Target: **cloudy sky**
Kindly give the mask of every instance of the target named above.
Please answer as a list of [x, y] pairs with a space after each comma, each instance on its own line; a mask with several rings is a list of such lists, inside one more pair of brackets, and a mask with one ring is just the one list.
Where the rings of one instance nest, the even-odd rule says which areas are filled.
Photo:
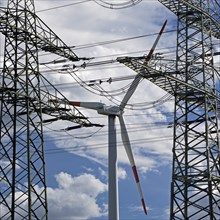
[[[168, 19], [168, 23], [155, 52], [159, 57], [172, 59], [175, 55], [176, 35], [176, 17], [157, 0], [142, 0], [139, 4], [123, 9], [115, 9], [118, 2], [123, 3], [129, 2], [129, 0], [112, 0], [111, 9], [101, 6], [92, 0], [71, 0], [67, 1], [43, 0], [35, 0], [37, 14], [67, 45], [71, 46], [78, 57], [85, 57], [94, 59], [73, 63], [69, 62], [53, 64], [51, 62], [63, 59], [44, 52], [40, 52], [40, 69], [43, 75], [69, 100], [102, 102], [108, 105], [119, 105], [136, 73], [115, 61], [117, 57], [126, 56], [142, 56], [148, 53], [164, 21]], [[148, 217], [144, 214], [138, 192], [129, 162], [121, 140], [118, 120], [116, 120], [118, 161], [119, 205], [119, 211], [120, 219], [152, 219], [165, 220], [169, 218], [170, 186], [171, 179], [173, 100], [165, 92], [146, 80], [142, 80], [125, 109], [124, 116], [130, 139], [135, 161], [137, 166], [144, 196], [148, 211]], [[83, 128], [76, 130], [66, 131], [62, 130], [74, 124], [64, 121], [60, 121], [44, 125], [45, 148], [49, 212], [49, 219], [60, 219], [72, 220], [93, 219], [100, 220], [108, 219], [108, 116], [98, 115], [96, 111], [78, 108], [93, 123], [103, 124], [104, 127]], [[105, 61], [112, 61], [105, 65], [92, 65], [92, 63], [101, 63]], [[84, 61], [86, 64], [86, 68], [81, 67]], [[108, 4], [111, 0], [105, 0]], [[151, 65], [155, 64], [153, 60]]]
[[[175, 16], [156, 0], [144, 0], [133, 7], [118, 10], [105, 8], [92, 1], [35, 1], [37, 15], [69, 46], [74, 46], [73, 50], [80, 57], [95, 57], [89, 63], [116, 59], [121, 56], [139, 56], [146, 55], [150, 49], [164, 21], [168, 20], [165, 32], [158, 45], [157, 52], [165, 53], [160, 56], [174, 55], [176, 39], [175, 24]], [[89, 118], [91, 122], [106, 125], [102, 128], [86, 128], [65, 132], [61, 131], [72, 124], [62, 121], [44, 125], [49, 211], [49, 219], [108, 219], [108, 120], [106, 116], [99, 115], [94, 111], [80, 108], [81, 112]], [[124, 115], [141, 183], [144, 196], [148, 210], [148, 217], [144, 215], [135, 182], [127, 156], [122, 144], [118, 120], [116, 121], [117, 135], [119, 194], [119, 211], [121, 219], [168, 219], [169, 211], [169, 200], [171, 175], [172, 127], [173, 105], [171, 99], [163, 104], [157, 102], [167, 94], [144, 79], [139, 85], [128, 106], [125, 111]], [[55, 59], [52, 55], [40, 56], [42, 74], [48, 78], [69, 100], [102, 102], [109, 105], [119, 105], [135, 73], [128, 68], [116, 62], [111, 64], [72, 69], [73, 63], [48, 64]], [[69, 65], [68, 71], [58, 71], [64, 65]], [[88, 85], [90, 80], [95, 80], [94, 86]], [[109, 83], [108, 78], [119, 79]], [[83, 62], [77, 62], [73, 65], [80, 66]], [[117, 42], [107, 44], [102, 42], [115, 41]], [[100, 78], [104, 83], [99, 83]], [[48, 62], [47, 66], [42, 64]], [[128, 40], [124, 39], [135, 38]]]

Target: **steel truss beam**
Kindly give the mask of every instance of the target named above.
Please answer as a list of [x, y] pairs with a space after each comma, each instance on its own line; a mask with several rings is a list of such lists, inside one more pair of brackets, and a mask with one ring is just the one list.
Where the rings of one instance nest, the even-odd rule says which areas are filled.
[[[72, 61], [78, 61], [79, 59], [75, 53], [51, 30], [35, 13], [36, 12], [27, 10], [28, 5], [23, 5], [14, 3], [14, 8], [0, 8], [0, 32], [6, 36], [12, 38], [12, 39], [16, 37], [19, 41], [24, 39], [29, 44], [33, 44], [33, 46], [44, 51], [53, 53], [66, 58]], [[25, 19], [28, 18], [35, 21], [34, 24]], [[15, 29], [17, 34], [15, 37]], [[35, 53], [35, 51], [32, 52]]]
[[[144, 78], [150, 81], [165, 91], [174, 96], [181, 96], [186, 95], [184, 91], [186, 86], [192, 91], [188, 91], [187, 98], [188, 96], [188, 101], [195, 100], [195, 98], [198, 102], [202, 103], [201, 95], [204, 96], [204, 94], [208, 94], [211, 99], [215, 99], [220, 102], [220, 91], [215, 90], [217, 91], [214, 93], [210, 92], [210, 90], [202, 88], [202, 82], [199, 80], [195, 79], [192, 85], [184, 81], [181, 77], [181, 75], [185, 73], [183, 71], [182, 73], [173, 66], [169, 66], [169, 68], [166, 68], [162, 70], [154, 67], [155, 66], [146, 66], [144, 63], [144, 59], [135, 58], [127, 57], [121, 57], [116, 60], [121, 63], [122, 63], [131, 69], [140, 74]], [[197, 96], [196, 97], [196, 98], [191, 97], [192, 93]], [[178, 91], [177, 93], [177, 89], [178, 87]]]
[[[34, 112], [41, 112], [42, 116], [45, 115], [53, 117], [54, 119], [50, 118], [42, 121], [46, 121], [50, 120], [53, 121], [62, 120], [66, 120], [70, 121], [74, 123], [80, 124], [81, 127], [86, 127], [99, 126], [101, 125], [91, 123], [77, 108], [67, 103], [69, 102], [66, 97], [53, 86], [43, 75], [39, 73], [39, 80], [41, 84], [40, 91], [40, 97], [41, 99], [38, 98], [33, 96], [29, 97], [35, 104], [35, 108], [29, 108], [29, 114], [30, 114]], [[0, 94], [4, 94], [5, 99], [8, 104], [10, 104], [14, 101], [10, 98], [12, 94], [16, 94], [16, 92], [13, 88], [9, 88], [1, 87], [0, 90]], [[22, 101], [22, 98], [21, 98], [20, 99], [17, 103], [18, 106], [23, 108], [24, 109], [26, 108], [26, 103]], [[65, 104], [60, 104], [59, 102], [55, 102], [52, 100], [60, 100], [60, 102], [64, 100], [65, 100]], [[20, 112], [19, 115], [26, 115], [27, 111], [25, 110]], [[21, 96], [24, 100], [26, 96], [25, 92], [24, 94], [20, 94], [20, 98]], [[47, 88], [49, 85], [50, 89], [48, 90]]]

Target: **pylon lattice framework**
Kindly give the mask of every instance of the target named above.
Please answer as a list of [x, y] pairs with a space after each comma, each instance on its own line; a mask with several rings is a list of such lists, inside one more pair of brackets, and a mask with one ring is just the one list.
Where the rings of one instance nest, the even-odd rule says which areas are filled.
[[49, 102], [49, 100], [58, 100], [57, 93], [65, 99], [65, 97], [54, 88], [54, 95], [48, 91], [43, 91], [40, 86], [41, 80], [45, 81], [39, 71], [38, 51], [41, 50], [52, 53], [66, 58], [72, 61], [78, 61], [79, 59], [63, 41], [39, 19], [35, 13], [34, 0], [9, 0], [6, 8], [0, 8], [0, 32], [5, 35], [4, 62], [1, 76], [2, 80], [0, 91], [1, 102], [0, 113], [0, 128], [1, 132], [0, 137], [0, 213], [2, 219], [48, 219], [48, 213], [45, 174], [45, 165], [43, 139], [42, 118], [43, 113], [54, 117], [48, 121], [54, 121], [60, 119], [70, 121], [81, 125], [71, 127], [71, 129], [83, 126], [93, 126], [88, 119], [84, 116], [76, 109], [67, 105], [63, 106], [58, 103]]
[[[173, 163], [173, 169], [171, 191], [171, 219], [220, 219], [220, 187], [219, 140], [218, 135], [219, 131], [218, 126], [218, 102], [215, 96], [219, 98], [219, 94], [216, 94], [216, 90], [215, 75], [213, 59], [213, 46], [211, 33], [217, 37], [217, 31], [211, 25], [211, 17], [207, 17], [203, 12], [205, 11], [211, 15], [214, 5], [211, 5], [211, 1], [192, 1], [190, 6], [180, 1], [171, 3], [170, 2], [169, 7], [175, 7], [178, 18], [176, 69], [179, 71], [176, 76], [185, 82], [191, 85], [198, 86], [198, 81], [202, 83], [198, 87], [208, 92], [203, 93], [193, 90], [187, 86], [183, 89], [176, 88], [175, 101], [174, 132]], [[192, 5], [196, 7], [203, 10], [197, 10], [191, 7]]]
[[[32, 28], [36, 26], [34, 17], [30, 15], [29, 11], [34, 11], [34, 6], [32, 1], [24, 1], [23, 5], [15, 1], [8, 1], [7, 14], [7, 20], [18, 29], [11, 30], [10, 27], [6, 27], [4, 63], [2, 74], [2, 86], [5, 90], [1, 95], [1, 121], [0, 125], [1, 133], [1, 150], [0, 159], [5, 165], [1, 167], [1, 180], [0, 184], [1, 190], [1, 217], [4, 219], [46, 219], [47, 214], [46, 191], [44, 157], [42, 125], [35, 123], [41, 121], [41, 110], [38, 103], [32, 99], [36, 96], [36, 100], [40, 100], [39, 76], [38, 63], [38, 55], [32, 51], [37, 51], [37, 46], [33, 44], [28, 44], [23, 40], [29, 37], [28, 33], [34, 32]], [[25, 28], [26, 32], [19, 32], [19, 28]], [[19, 103], [24, 103], [24, 106], [19, 106]], [[24, 116], [22, 112], [28, 113]], [[31, 113], [35, 108], [36, 112]], [[12, 16], [16, 17], [13, 20]]]

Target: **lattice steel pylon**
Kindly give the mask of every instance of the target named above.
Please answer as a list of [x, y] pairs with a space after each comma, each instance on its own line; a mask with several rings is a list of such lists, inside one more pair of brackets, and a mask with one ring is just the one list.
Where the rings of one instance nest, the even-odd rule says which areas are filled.
[[185, 86], [183, 90], [176, 87], [175, 102], [174, 131], [173, 162], [173, 168], [171, 192], [171, 206], [170, 219], [220, 219], [220, 156], [218, 118], [219, 118], [218, 112], [219, 100], [214, 96], [219, 96], [216, 91], [215, 72], [213, 60], [213, 53], [214, 46], [212, 41], [213, 37], [220, 38], [219, 29], [220, 25], [220, 7], [218, 2], [212, 0], [180, 1], [164, 1], [160, 1], [178, 16], [177, 44], [176, 68], [178, 71], [178, 78], [190, 85], [198, 86], [198, 81], [201, 83], [198, 88], [208, 91], [212, 96], [207, 93], [203, 93], [193, 90], [189, 86]]
[[[5, 20], [5, 44], [4, 61], [2, 75], [2, 86], [0, 115], [1, 143], [0, 153], [1, 167], [0, 179], [1, 219], [47, 219], [47, 207], [45, 173], [43, 146], [42, 142], [43, 138], [42, 125], [37, 125], [35, 121], [41, 121], [41, 111], [31, 112], [36, 107], [36, 103], [33, 99], [33, 96], [40, 100], [38, 58], [36, 52], [36, 45], [27, 44], [28, 33], [34, 31], [35, 19], [30, 15], [29, 11], [34, 11], [34, 6], [31, 1], [8, 1], [7, 13], [4, 16]], [[19, 103], [24, 103], [24, 106], [20, 106]], [[26, 112], [26, 115], [22, 114], [22, 112]], [[2, 13], [1, 19], [4, 18]], [[22, 31], [26, 28], [26, 32]]]
[[219, 129], [218, 127], [220, 94], [216, 87], [216, 75], [219, 75], [213, 61], [214, 47], [213, 38], [220, 40], [220, 4], [215, 0], [158, 0], [170, 10], [176, 14], [178, 19], [177, 36], [177, 44], [176, 65], [164, 68], [153, 68], [149, 66], [145, 66], [143, 61], [141, 61], [137, 58], [120, 58], [117, 60], [139, 73], [145, 78], [149, 80], [175, 97], [174, 126], [173, 149], [173, 165], [171, 191], [171, 200], [170, 219], [196, 219], [220, 219], [220, 162]]
[[44, 148], [43, 144], [42, 113], [48, 114], [53, 117], [53, 121], [59, 119], [72, 121], [72, 122], [87, 126], [91, 125], [87, 118], [82, 115], [78, 111], [67, 106], [62, 106], [48, 102], [51, 99], [58, 98], [46, 92], [41, 90], [40, 83], [41, 78], [39, 70], [38, 51], [43, 50], [66, 58], [72, 61], [78, 61], [78, 57], [58, 37], [35, 13], [34, 0], [9, 0], [6, 8], [0, 8], [0, 32], [5, 35], [4, 56], [4, 62], [1, 77], [2, 81], [0, 87], [0, 171], [0, 218], [13, 220], [16, 219], [48, 219], [47, 197], [46, 190]]

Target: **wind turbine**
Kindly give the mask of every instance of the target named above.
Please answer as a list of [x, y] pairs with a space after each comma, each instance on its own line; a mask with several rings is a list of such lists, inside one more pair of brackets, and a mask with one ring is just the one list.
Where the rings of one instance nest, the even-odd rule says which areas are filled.
[[[117, 171], [117, 164], [116, 133], [115, 122], [116, 116], [118, 117], [121, 129], [121, 137], [130, 163], [132, 167], [132, 169], [138, 189], [139, 194], [145, 215], [147, 211], [142, 191], [137, 170], [136, 167], [132, 151], [128, 134], [123, 117], [124, 109], [128, 102], [131, 97], [135, 91], [139, 83], [142, 78], [142, 74], [137, 74], [133, 81], [119, 106], [108, 106], [102, 103], [98, 102], [81, 102], [69, 101], [68, 104], [71, 105], [96, 110], [100, 114], [108, 116], [108, 126], [109, 130], [108, 139], [108, 148], [109, 160], [108, 164], [109, 174], [109, 220], [119, 220], [118, 205], [118, 194]], [[155, 49], [164, 30], [167, 22], [167, 19], [163, 25], [152, 47], [145, 60], [144, 64], [147, 65], [151, 59]], [[64, 102], [61, 100], [52, 100], [58, 102]]]

